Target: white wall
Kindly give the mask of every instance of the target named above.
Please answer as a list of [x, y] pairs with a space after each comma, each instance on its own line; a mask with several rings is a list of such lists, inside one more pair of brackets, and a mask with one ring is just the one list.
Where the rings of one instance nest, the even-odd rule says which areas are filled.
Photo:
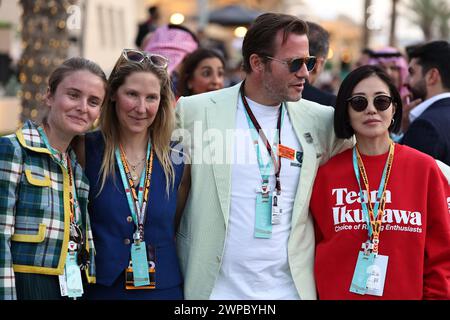
[[14, 24], [18, 24], [20, 21], [20, 15], [21, 11], [19, 6], [18, 1], [8, 0], [2, 0], [0, 3], [0, 20], [10, 22]]
[[18, 61], [22, 50], [20, 37], [17, 32], [20, 21], [20, 16], [22, 12], [21, 8], [18, 1], [8, 0], [2, 0], [0, 3], [0, 21], [11, 23], [11, 29], [2, 29], [0, 36], [0, 52], [4, 53], [8, 53], [14, 61]]
[[84, 44], [84, 57], [97, 62], [104, 70], [108, 75], [111, 71], [123, 48], [134, 48], [134, 42], [137, 31], [136, 2], [134, 1], [112, 0], [89, 0], [86, 4], [86, 11], [83, 15], [88, 19], [85, 21]]

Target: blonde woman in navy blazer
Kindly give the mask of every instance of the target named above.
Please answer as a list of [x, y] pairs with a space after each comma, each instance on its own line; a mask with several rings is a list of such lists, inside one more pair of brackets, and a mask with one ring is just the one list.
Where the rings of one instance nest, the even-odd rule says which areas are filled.
[[[177, 192], [184, 166], [178, 153], [172, 147], [170, 140], [175, 121], [174, 112], [174, 99], [167, 70], [167, 61], [164, 57], [135, 50], [124, 49], [109, 78], [107, 96], [100, 115], [100, 131], [90, 133], [85, 136], [85, 166], [86, 174], [90, 182], [89, 209], [96, 248], [97, 282], [87, 293], [88, 299], [182, 299], [182, 278], [176, 253], [174, 227]], [[155, 269], [155, 287], [146, 289], [140, 286], [125, 289], [125, 272], [130, 266], [131, 252], [137, 230], [137, 224], [127, 197], [127, 190], [139, 185], [142, 174], [145, 182], [149, 181], [148, 203], [142, 205], [146, 214], [142, 227], [149, 266], [154, 255]], [[127, 173], [126, 166], [130, 175], [124, 180], [120, 170]], [[139, 193], [138, 186], [135, 193]]]

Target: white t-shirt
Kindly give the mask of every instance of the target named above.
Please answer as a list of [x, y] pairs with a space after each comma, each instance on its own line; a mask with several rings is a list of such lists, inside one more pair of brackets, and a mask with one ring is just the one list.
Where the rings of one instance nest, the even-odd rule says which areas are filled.
[[[270, 239], [254, 238], [256, 195], [256, 188], [261, 186], [261, 178], [255, 150], [252, 140], [242, 100], [239, 100], [236, 118], [236, 128], [240, 134], [235, 134], [232, 167], [231, 203], [228, 228], [221, 268], [210, 297], [213, 300], [217, 299], [230, 300], [242, 299], [279, 300], [300, 298], [298, 294], [291, 275], [288, 260], [287, 246], [291, 227], [292, 210], [300, 175], [301, 167], [292, 165], [290, 160], [281, 157], [281, 170], [280, 175], [282, 194], [282, 203], [283, 213], [280, 224], [272, 225], [272, 235]], [[279, 107], [260, 105], [247, 98], [250, 107], [272, 146], [275, 138]], [[302, 151], [292, 126], [286, 109], [281, 131], [281, 143], [295, 150]], [[265, 164], [269, 160], [269, 155], [265, 146], [259, 138], [260, 151]], [[275, 176], [273, 169], [269, 181], [271, 189], [275, 189]]]

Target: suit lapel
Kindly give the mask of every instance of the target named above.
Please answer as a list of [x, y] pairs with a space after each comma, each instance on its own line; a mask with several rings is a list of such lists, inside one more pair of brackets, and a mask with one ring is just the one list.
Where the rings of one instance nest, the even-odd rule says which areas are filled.
[[313, 182], [317, 156], [315, 145], [316, 141], [315, 132], [312, 128], [311, 125], [313, 121], [307, 112], [305, 112], [305, 106], [299, 103], [287, 103], [287, 108], [292, 125], [303, 150], [303, 161], [300, 176], [299, 184], [297, 189], [293, 208], [291, 225], [293, 229], [302, 212], [308, 212], [303, 210], [303, 206], [309, 205], [305, 203]]
[[231, 163], [232, 159], [228, 159], [233, 152], [234, 144], [234, 138], [227, 140], [227, 130], [230, 137], [235, 137], [229, 133], [235, 131], [236, 119], [236, 113], [240, 83], [226, 90], [219, 96], [210, 97], [210, 101], [209, 106], [206, 110], [207, 128], [204, 139], [209, 143], [209, 148], [204, 148], [204, 152], [209, 152], [207, 156], [211, 161], [213, 168], [214, 177], [220, 204], [224, 217], [227, 226], [228, 220], [230, 207], [231, 193]]

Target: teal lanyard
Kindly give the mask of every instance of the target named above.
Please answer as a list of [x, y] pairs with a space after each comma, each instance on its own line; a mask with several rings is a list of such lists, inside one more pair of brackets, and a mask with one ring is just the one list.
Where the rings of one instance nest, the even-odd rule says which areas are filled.
[[120, 170], [121, 178], [126, 195], [129, 207], [134, 221], [137, 228], [139, 228], [139, 225], [143, 225], [145, 221], [146, 205], [147, 201], [144, 201], [144, 196], [145, 190], [144, 186], [148, 177], [152, 173], [148, 170], [150, 159], [151, 144], [149, 140], [147, 148], [147, 153], [146, 157], [147, 161], [146, 171], [141, 176], [138, 190], [137, 199], [133, 199], [132, 193], [132, 189], [134, 186], [130, 177], [125, 173], [125, 169], [122, 161], [120, 153], [119, 148], [116, 148], [115, 153], [116, 161]]
[[[270, 172], [271, 167], [272, 169], [272, 160], [268, 161], [265, 165], [261, 155], [260, 147], [258, 142], [259, 140], [259, 136], [256, 129], [253, 124], [247, 112], [245, 112], [245, 113], [250, 130], [251, 135], [254, 142], [255, 149], [259, 166], [260, 172], [263, 179], [263, 180], [267, 178], [268, 179]], [[273, 145], [277, 146], [279, 142], [278, 134], [276, 133], [274, 140], [274, 144]], [[276, 146], [275, 148], [271, 146], [272, 149], [275, 154], [276, 152]], [[283, 119], [284, 113], [282, 113], [282, 118], [281, 122], [283, 122]]]
[[[71, 165], [68, 160], [64, 160], [62, 153], [52, 147], [49, 142], [46, 133], [42, 127], [38, 127], [37, 129], [47, 149], [50, 151], [52, 159], [58, 163], [62, 167], [67, 170], [67, 174], [71, 174], [72, 171], [72, 177], [68, 177], [74, 182], [71, 184], [74, 203], [73, 202], [74, 216], [74, 222], [77, 224], [79, 220], [79, 212], [77, 194], [75, 186], [75, 179], [73, 170], [69, 170], [68, 166]], [[66, 156], [69, 157], [69, 153], [67, 152]]]
[[[263, 186], [267, 186], [269, 181], [270, 171], [272, 164], [276, 166], [275, 174], [276, 178], [276, 188], [277, 192], [281, 192], [281, 185], [279, 175], [280, 175], [281, 165], [280, 157], [278, 155], [278, 162], [275, 156], [277, 153], [277, 147], [274, 148], [269, 142], [256, 119], [250, 109], [245, 97], [243, 90], [243, 84], [241, 87], [241, 96], [244, 107], [244, 111], [249, 127], [255, 149]], [[277, 132], [275, 133], [274, 144], [276, 146], [280, 143], [281, 129], [284, 120], [285, 110], [282, 103], [280, 107], [279, 116], [277, 123]], [[272, 161], [269, 160], [267, 164], [264, 164], [261, 154], [259, 143], [259, 137], [266, 145], [267, 151], [270, 156]]]
[[65, 161], [63, 157], [59, 151], [53, 148], [50, 144], [48, 140], [48, 138], [43, 128], [41, 127], [37, 127], [38, 131], [46, 147], [50, 152], [53, 159], [59, 164], [66, 169], [67, 169], [67, 161]]
[[[360, 180], [360, 172], [358, 164], [356, 146], [353, 149], [353, 166], [356, 179], [358, 183], [359, 189], [360, 190], [359, 195], [362, 206], [363, 213], [367, 219], [366, 218], [366, 222], [368, 226], [369, 239], [372, 235], [372, 229], [370, 221], [371, 219], [368, 208], [363, 196], [363, 191]], [[383, 195], [383, 190], [385, 185], [389, 160], [389, 155], [386, 161], [377, 194], [373, 212], [374, 216], [374, 219], [377, 219], [379, 206]], [[371, 201], [370, 197], [369, 190], [365, 190], [367, 191], [367, 201]]]

